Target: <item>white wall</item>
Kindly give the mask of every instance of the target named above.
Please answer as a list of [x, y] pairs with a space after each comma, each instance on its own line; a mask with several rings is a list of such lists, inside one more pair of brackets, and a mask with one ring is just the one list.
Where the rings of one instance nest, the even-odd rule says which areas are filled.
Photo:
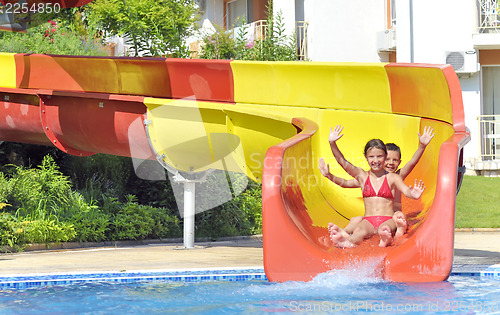
[[411, 52], [412, 48], [411, 47], [410, 24], [410, 9], [409, 0], [396, 0], [396, 27], [395, 25], [396, 33], [396, 54], [397, 62], [411, 62], [413, 58]]
[[[396, 15], [397, 23], [397, 62], [411, 62], [411, 31], [413, 30], [413, 62], [422, 63], [445, 63], [445, 51], [462, 51], [473, 50], [472, 35], [475, 30], [475, 2], [470, 0], [457, 0], [453, 1], [445, 0], [399, 0], [396, 4], [397, 11]], [[410, 3], [412, 3], [413, 13], [413, 28], [410, 28]]]
[[[453, 1], [443, 0], [399, 0], [396, 4], [397, 11], [396, 15], [397, 23], [397, 62], [408, 62], [423, 63], [446, 64], [446, 51], [469, 51], [474, 50], [472, 36], [476, 28], [476, 15], [475, 1], [469, 0], [457, 0]], [[471, 78], [460, 78], [463, 99], [466, 125], [471, 131], [471, 140], [464, 149], [464, 160], [469, 161], [479, 158], [479, 145], [477, 118], [481, 111], [480, 88], [480, 73], [476, 72]], [[410, 18], [410, 3], [413, 3], [413, 61], [412, 56]]]
[[289, 36], [293, 35], [295, 31], [295, 1], [289, 0], [273, 0], [273, 15], [276, 17], [279, 12], [281, 12], [281, 16], [283, 20], [285, 28], [285, 34]]
[[471, 134], [471, 141], [465, 146], [464, 153], [464, 161], [469, 162], [474, 165], [473, 160], [479, 159], [480, 151], [480, 135], [477, 117], [481, 114], [481, 110], [480, 81], [480, 73], [476, 73], [473, 77], [466, 79], [460, 79], [465, 115], [465, 123]]
[[304, 7], [304, 19], [309, 22], [308, 31], [308, 44], [309, 58], [313, 61], [358, 62], [379, 62], [381, 58], [377, 51], [377, 32], [385, 30], [385, 0], [305, 0]]

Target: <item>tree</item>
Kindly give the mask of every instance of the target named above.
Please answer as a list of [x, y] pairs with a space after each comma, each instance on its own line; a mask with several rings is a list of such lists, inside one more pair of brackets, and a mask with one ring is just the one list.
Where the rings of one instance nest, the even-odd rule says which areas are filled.
[[167, 55], [184, 56], [188, 53], [184, 41], [194, 30], [197, 17], [196, 15], [197, 9], [193, 0], [95, 0], [89, 5], [92, 11], [90, 19], [95, 19], [98, 26], [109, 35], [115, 35], [128, 37], [132, 43], [135, 56], [141, 55], [146, 56], [163, 56]]

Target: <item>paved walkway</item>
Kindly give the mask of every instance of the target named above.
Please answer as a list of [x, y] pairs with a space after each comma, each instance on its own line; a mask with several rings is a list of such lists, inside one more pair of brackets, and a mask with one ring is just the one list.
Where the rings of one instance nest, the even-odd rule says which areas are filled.
[[263, 261], [262, 238], [257, 238], [237, 240], [201, 243], [197, 243], [194, 249], [184, 249], [181, 244], [154, 243], [149, 245], [68, 249], [32, 251], [0, 255], [0, 275], [13, 274], [40, 273], [61, 273], [94, 271], [121, 271], [154, 270], [197, 268], [232, 267], [263, 267]]
[[[58, 272], [62, 273], [79, 272], [114, 271], [158, 270], [173, 269], [227, 267], [263, 267], [262, 238], [256, 238], [206, 243], [196, 243], [195, 249], [182, 249], [182, 244], [171, 244], [159, 243], [147, 245], [120, 247], [104, 247], [80, 249], [67, 249], [34, 251], [0, 255], [0, 275], [13, 274], [42, 273], [51, 273]], [[500, 263], [500, 232], [455, 232], [455, 265], [491, 265]]]

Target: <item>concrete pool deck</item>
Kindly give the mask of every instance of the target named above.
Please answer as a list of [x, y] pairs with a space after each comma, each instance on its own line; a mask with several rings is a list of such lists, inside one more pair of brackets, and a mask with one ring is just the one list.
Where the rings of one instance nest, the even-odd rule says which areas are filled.
[[[18, 253], [0, 254], [0, 275], [44, 273], [67, 273], [109, 271], [134, 271], [141, 270], [148, 271], [174, 269], [203, 268], [230, 267], [263, 267], [262, 237], [252, 237], [215, 242], [197, 242], [194, 249], [182, 249], [182, 243], [175, 244], [154, 242], [145, 245], [127, 246], [114, 246], [30, 251]], [[488, 266], [500, 263], [500, 230], [490, 231], [455, 231], [455, 246], [454, 269], [461, 269], [478, 266]]]

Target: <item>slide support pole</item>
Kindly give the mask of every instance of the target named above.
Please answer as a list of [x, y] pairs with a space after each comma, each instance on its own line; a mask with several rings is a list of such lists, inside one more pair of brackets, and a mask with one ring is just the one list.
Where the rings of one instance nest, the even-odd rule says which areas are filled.
[[195, 193], [196, 183], [192, 181], [187, 180], [183, 182], [184, 188], [184, 211], [183, 234], [183, 243], [185, 248], [194, 248], [194, 234], [195, 220]]

